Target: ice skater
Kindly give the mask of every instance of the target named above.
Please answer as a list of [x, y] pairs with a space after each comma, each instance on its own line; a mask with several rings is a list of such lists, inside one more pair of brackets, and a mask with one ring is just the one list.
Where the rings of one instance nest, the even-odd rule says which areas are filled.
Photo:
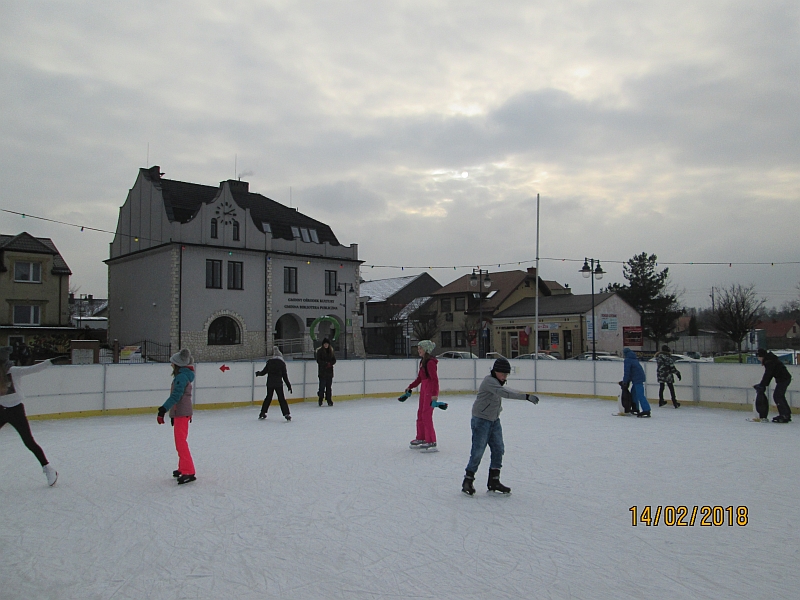
[[192, 385], [195, 379], [195, 374], [192, 355], [188, 349], [182, 349], [170, 358], [173, 374], [173, 379], [170, 396], [158, 410], [157, 422], [163, 425], [165, 421], [164, 416], [168, 410], [173, 427], [175, 444], [179, 459], [177, 470], [173, 471], [173, 477], [177, 478], [177, 484], [185, 484], [196, 480], [196, 471], [187, 441], [189, 426], [193, 416], [192, 393]]
[[58, 477], [58, 473], [50, 464], [43, 451], [33, 437], [23, 404], [24, 396], [22, 388], [22, 381], [24, 377], [39, 372], [51, 365], [50, 359], [32, 366], [14, 366], [10, 359], [13, 349], [9, 346], [0, 348], [0, 429], [7, 423], [16, 429], [26, 447], [34, 454], [41, 465], [49, 486], [54, 486]]
[[623, 381], [619, 383], [625, 387], [630, 382], [632, 392], [633, 400], [636, 407], [635, 414], [641, 418], [649, 418], [651, 415], [651, 409], [644, 392], [644, 383], [646, 379], [644, 370], [640, 363], [636, 354], [630, 348], [626, 347], [623, 351], [624, 359], [624, 374]]
[[281, 408], [282, 413], [286, 421], [291, 421], [290, 411], [284, 395], [283, 384], [285, 382], [289, 393], [292, 393], [292, 387], [289, 381], [286, 364], [279, 348], [274, 345], [272, 356], [266, 363], [264, 368], [260, 371], [256, 372], [256, 376], [268, 375], [266, 384], [267, 392], [258, 418], [262, 420], [267, 418], [267, 413], [273, 397], [273, 393], [277, 393], [277, 397]]
[[664, 392], [665, 386], [668, 387], [673, 405], [676, 409], [680, 407], [680, 403], [676, 399], [676, 395], [674, 387], [674, 377], [677, 376], [678, 380], [681, 380], [681, 373], [675, 366], [675, 361], [668, 346], [663, 344], [660, 352], [656, 353], [657, 373], [657, 380], [659, 384], [659, 407], [665, 406], [667, 402], [664, 399]]
[[[764, 374], [760, 383], [755, 386], [757, 391], [760, 391], [766, 394], [766, 390], [773, 378], [775, 379], [775, 388], [773, 394], [773, 399], [776, 405], [779, 414], [771, 420], [775, 423], [787, 423], [791, 422], [791, 410], [787, 402], [785, 394], [789, 384], [791, 383], [791, 375], [786, 367], [774, 353], [770, 352], [763, 348], [757, 349], [757, 357], [764, 367]], [[766, 410], [763, 417], [767, 418], [767, 412]]]
[[430, 452], [438, 452], [436, 435], [433, 423], [433, 412], [436, 407], [446, 409], [448, 405], [438, 401], [439, 390], [438, 369], [438, 360], [431, 355], [435, 347], [435, 343], [429, 340], [423, 340], [418, 343], [418, 353], [421, 359], [418, 376], [406, 389], [406, 393], [402, 399], [406, 398], [411, 395], [413, 389], [420, 385], [419, 404], [416, 425], [416, 438], [410, 442], [410, 448]]
[[475, 495], [474, 479], [487, 445], [491, 452], [489, 475], [487, 486], [488, 490], [505, 494], [511, 493], [511, 489], [500, 482], [500, 473], [504, 451], [503, 433], [499, 416], [502, 409], [502, 398], [523, 399], [538, 405], [539, 398], [532, 394], [504, 387], [511, 369], [510, 363], [504, 358], [497, 358], [489, 375], [485, 377], [480, 386], [472, 410], [471, 426], [472, 432], [472, 447], [462, 486], [462, 492], [470, 496]]
[[319, 383], [318, 394], [319, 406], [323, 406], [323, 398], [327, 399], [327, 405], [332, 407], [332, 383], [334, 372], [334, 365], [336, 362], [336, 358], [328, 338], [324, 338], [321, 346], [315, 354], [316, 361], [318, 365], [318, 375]]

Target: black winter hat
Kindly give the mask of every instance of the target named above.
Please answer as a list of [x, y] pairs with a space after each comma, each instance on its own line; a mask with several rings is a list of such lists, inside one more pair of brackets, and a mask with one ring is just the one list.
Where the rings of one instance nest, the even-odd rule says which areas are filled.
[[507, 359], [503, 358], [499, 358], [495, 360], [492, 371], [496, 372], [505, 373], [511, 373], [511, 366]]
[[757, 357], [766, 357], [767, 355], [767, 350], [763, 348], [759, 348], [756, 353]]
[[325, 343], [330, 344], [330, 340], [327, 337], [322, 340], [322, 345], [327, 344]]
[[669, 346], [667, 345], [662, 345], [661, 350], [664, 352], [669, 352], [670, 350]]

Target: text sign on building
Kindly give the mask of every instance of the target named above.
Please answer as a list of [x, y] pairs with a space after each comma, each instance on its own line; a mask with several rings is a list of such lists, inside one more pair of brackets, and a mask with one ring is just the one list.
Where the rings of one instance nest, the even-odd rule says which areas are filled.
[[616, 314], [601, 314], [601, 330], [614, 331], [618, 331], [618, 319]]
[[642, 327], [638, 326], [636, 327], [623, 327], [623, 345], [629, 347], [643, 347], [643, 338]]

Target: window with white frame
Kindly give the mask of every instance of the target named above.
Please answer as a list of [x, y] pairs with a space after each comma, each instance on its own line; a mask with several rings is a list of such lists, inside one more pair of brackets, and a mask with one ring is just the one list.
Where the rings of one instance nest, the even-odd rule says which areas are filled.
[[14, 305], [13, 310], [13, 315], [14, 325], [40, 325], [40, 307], [37, 305]]
[[311, 237], [308, 229], [306, 228], [301, 228], [300, 231], [302, 239], [305, 242], [311, 242]]
[[311, 240], [315, 243], [320, 243], [318, 235], [316, 230], [314, 229], [309, 229]]
[[30, 262], [16, 261], [14, 268], [14, 278], [15, 282], [41, 283], [41, 264], [37, 262]]
[[297, 293], [297, 267], [284, 267], [284, 293], [289, 293], [293, 294]]

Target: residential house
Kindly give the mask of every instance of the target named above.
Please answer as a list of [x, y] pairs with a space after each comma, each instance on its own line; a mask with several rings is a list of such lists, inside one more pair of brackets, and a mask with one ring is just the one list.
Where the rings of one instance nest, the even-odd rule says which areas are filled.
[[[538, 295], [543, 296], [550, 296], [552, 292], [546, 283], [536, 276], [536, 269], [530, 268], [526, 271], [517, 270], [488, 273], [483, 271], [480, 276], [464, 275], [433, 293], [433, 297], [437, 304], [438, 317], [437, 322], [437, 353], [449, 350], [466, 350], [484, 357], [487, 351], [497, 350], [497, 342], [493, 337], [491, 325], [495, 314], [500, 313], [523, 299], [535, 297], [538, 282]], [[479, 333], [483, 331], [483, 343], [479, 344]], [[489, 286], [485, 285], [488, 277]]]
[[778, 349], [795, 348], [800, 348], [800, 325], [796, 320], [792, 319], [778, 320], [772, 319], [757, 323], [754, 328], [756, 331], [763, 330], [766, 341], [766, 347]]
[[69, 281], [71, 271], [51, 239], [35, 237], [25, 232], [15, 235], [0, 235], [0, 345], [11, 345], [18, 341], [32, 346], [35, 337], [57, 334], [70, 339], [68, 333], [71, 329], [68, 305]]
[[173, 352], [182, 347], [189, 348], [197, 360], [231, 360], [263, 357], [276, 344], [288, 353], [312, 353], [315, 344], [312, 338], [335, 337], [334, 347], [341, 351], [345, 337], [351, 354], [364, 355], [361, 334], [351, 318], [357, 308], [360, 264], [357, 245], [342, 246], [328, 225], [252, 191], [246, 181], [226, 180], [217, 187], [165, 179], [158, 166], [141, 170], [121, 209], [109, 259], [109, 339], [126, 346], [147, 340], [169, 346]]
[[441, 289], [441, 285], [426, 272], [418, 275], [361, 282], [359, 312], [365, 349], [368, 354], [393, 355], [405, 355], [409, 353], [414, 330], [413, 323], [413, 316], [430, 298], [432, 293]]

